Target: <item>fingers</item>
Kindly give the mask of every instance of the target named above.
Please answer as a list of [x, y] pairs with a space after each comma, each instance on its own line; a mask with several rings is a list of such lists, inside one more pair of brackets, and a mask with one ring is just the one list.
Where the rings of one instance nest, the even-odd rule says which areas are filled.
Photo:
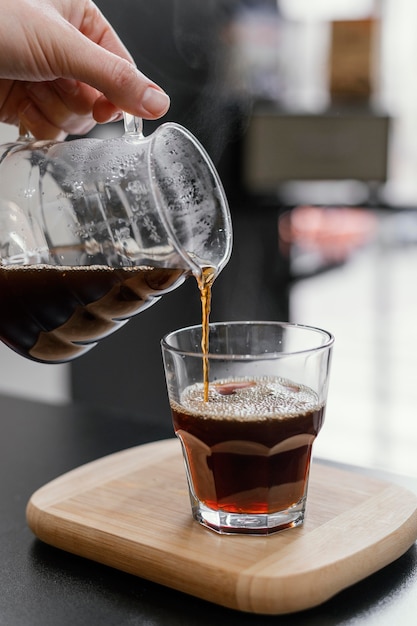
[[97, 121], [103, 122], [108, 109], [105, 100], [114, 105], [115, 108], [148, 119], [157, 119], [166, 113], [170, 104], [169, 96], [157, 85], [137, 69], [132, 62], [105, 48], [74, 29], [66, 40], [61, 50], [61, 65], [65, 60], [65, 70], [61, 75], [67, 77], [75, 77], [80, 81], [93, 87], [103, 95], [96, 104], [94, 114]]
[[68, 134], [84, 134], [96, 125], [92, 115], [93, 104], [97, 98], [97, 92], [91, 88], [73, 81], [56, 80], [56, 81], [21, 84], [21, 100], [18, 107], [19, 119], [24, 125], [36, 138], [61, 140]]
[[25, 129], [31, 133], [36, 138], [40, 139], [63, 140], [67, 136], [67, 132], [51, 124], [32, 101], [28, 99], [28, 100], [22, 102], [19, 112], [19, 118]]
[[83, 66], [79, 71], [80, 79], [93, 86], [105, 96], [101, 98], [96, 102], [94, 113], [97, 121], [107, 121], [102, 119], [105, 108], [104, 99], [112, 103], [116, 108], [146, 119], [155, 119], [165, 115], [170, 105], [170, 99], [164, 91], [146, 77], [129, 62], [100, 48], [94, 51], [102, 58], [101, 65], [104, 69], [99, 75], [95, 70], [95, 64], [90, 66], [83, 61]]
[[[16, 125], [22, 123], [29, 132], [36, 138], [41, 139], [62, 140], [69, 134], [81, 135], [90, 131], [95, 125], [97, 121], [102, 122], [115, 121], [122, 118], [123, 114], [120, 110], [105, 99], [96, 89], [74, 80], [58, 79], [54, 81], [38, 82], [34, 83], [19, 81], [0, 81], [0, 121]], [[97, 100], [97, 120], [93, 115]]]
[[118, 108], [104, 96], [99, 97], [94, 103], [93, 114], [95, 120], [99, 123], [103, 123], [116, 120], [122, 117], [122, 110], [142, 118], [149, 119], [154, 119], [162, 116], [168, 110], [170, 102], [166, 94], [153, 87], [148, 87], [141, 99], [139, 106], [133, 102], [123, 104]]
[[[72, 31], [72, 37], [78, 39], [78, 45], [71, 43], [71, 53], [67, 55], [69, 70], [81, 80], [93, 86], [105, 96], [96, 102], [94, 109], [95, 119], [100, 122], [105, 121], [105, 117], [111, 109], [108, 105], [112, 103], [115, 108], [148, 119], [154, 119], [160, 117], [166, 113], [170, 104], [168, 95], [157, 85], [136, 68], [132, 58], [113, 28], [105, 18], [96, 5], [89, 3], [84, 14], [84, 22], [81, 35], [79, 31]], [[82, 56], [74, 55], [75, 50], [81, 51]]]

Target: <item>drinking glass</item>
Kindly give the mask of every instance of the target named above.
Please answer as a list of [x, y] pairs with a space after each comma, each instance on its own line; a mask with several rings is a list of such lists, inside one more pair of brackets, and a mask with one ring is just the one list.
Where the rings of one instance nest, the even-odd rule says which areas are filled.
[[[208, 355], [201, 352], [202, 326], [187, 327], [170, 333], [161, 340], [167, 387], [175, 433], [181, 442], [193, 516], [201, 524], [220, 533], [267, 534], [302, 524], [305, 516], [309, 473], [313, 443], [323, 425], [328, 389], [332, 350], [334, 339], [331, 333], [314, 327], [278, 322], [244, 322], [210, 323]], [[208, 400], [204, 396], [203, 364], [209, 371]]]

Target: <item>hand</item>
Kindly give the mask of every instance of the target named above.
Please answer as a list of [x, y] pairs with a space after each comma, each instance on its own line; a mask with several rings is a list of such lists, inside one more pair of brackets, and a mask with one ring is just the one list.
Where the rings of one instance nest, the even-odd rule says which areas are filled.
[[38, 139], [63, 139], [68, 134], [85, 134], [98, 123], [121, 119], [123, 111], [148, 119], [154, 119], [163, 115], [169, 107], [169, 99], [165, 92], [136, 68], [130, 55], [112, 28], [92, 0], [0, 0], [0, 121], [17, 125], [22, 124]]

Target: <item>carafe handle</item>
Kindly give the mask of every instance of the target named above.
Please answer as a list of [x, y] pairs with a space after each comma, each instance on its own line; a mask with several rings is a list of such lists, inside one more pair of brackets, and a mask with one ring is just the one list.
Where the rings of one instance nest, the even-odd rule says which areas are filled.
[[143, 138], [143, 120], [140, 118], [129, 114], [124, 111], [124, 125], [125, 135], [134, 136], [139, 138]]

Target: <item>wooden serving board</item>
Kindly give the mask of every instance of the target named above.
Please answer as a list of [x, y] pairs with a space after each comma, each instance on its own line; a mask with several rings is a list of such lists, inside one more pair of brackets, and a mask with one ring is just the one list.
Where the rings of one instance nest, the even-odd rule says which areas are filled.
[[73, 553], [233, 609], [262, 614], [278, 614], [298, 611], [320, 604], [340, 591], [385, 566], [403, 554], [417, 540], [417, 496], [402, 487], [314, 461], [311, 473], [306, 520], [303, 526], [267, 536], [220, 535], [203, 527], [192, 519], [180, 446], [175, 438], [129, 449], [95, 461], [65, 474], [35, 492], [28, 503], [27, 518], [30, 528], [44, 542]]

